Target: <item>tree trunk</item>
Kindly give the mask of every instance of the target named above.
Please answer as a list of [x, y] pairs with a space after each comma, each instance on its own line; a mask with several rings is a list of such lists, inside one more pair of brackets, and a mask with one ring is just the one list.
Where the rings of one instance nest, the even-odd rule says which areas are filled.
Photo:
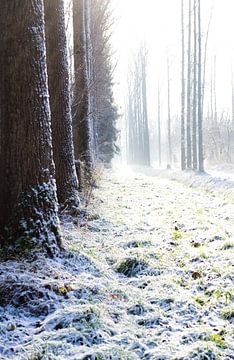
[[87, 5], [85, 0], [73, 0], [73, 16], [74, 38], [74, 59], [75, 81], [74, 87], [73, 112], [73, 132], [74, 140], [75, 158], [85, 163], [87, 177], [90, 178], [93, 161], [91, 146], [92, 141], [91, 138], [90, 111], [89, 86], [87, 54], [86, 33], [86, 20], [87, 18], [85, 13]]
[[90, 151], [92, 155], [92, 162], [96, 160], [97, 154], [97, 150], [95, 138], [94, 112], [94, 74], [93, 59], [94, 55], [92, 42], [91, 35], [91, 20], [92, 22], [91, 16], [92, 12], [91, 11], [91, 0], [84, 0], [84, 20], [85, 30], [84, 34], [85, 38], [85, 48], [86, 58], [87, 78], [88, 86], [87, 84], [88, 92], [88, 104], [89, 108], [88, 113], [90, 133]]
[[187, 73], [188, 71], [187, 80], [187, 169], [191, 169], [192, 158], [191, 149], [191, 0], [189, 0], [189, 17], [188, 38], [188, 56]]
[[142, 95], [143, 125], [143, 135], [144, 155], [144, 165], [149, 166], [150, 166], [150, 151], [149, 134], [148, 115], [147, 98], [146, 77], [146, 54], [144, 53], [143, 52], [141, 61], [142, 69]]
[[192, 136], [193, 152], [192, 150], [193, 158], [193, 170], [197, 170], [197, 11], [196, 0], [194, 0], [194, 51], [194, 61], [193, 68], [194, 66], [193, 86], [193, 131]]
[[158, 123], [157, 121], [158, 125], [158, 156], [159, 166], [160, 168], [162, 164], [161, 147], [161, 105], [160, 94], [160, 90], [158, 86]]
[[213, 124], [214, 114], [214, 109], [213, 102], [214, 104], [213, 97], [213, 88], [214, 90], [213, 81], [213, 65], [211, 69], [210, 82], [210, 114], [211, 124]]
[[232, 122], [232, 127], [234, 130], [234, 85], [233, 72], [232, 75], [232, 81], [231, 85], [232, 95], [232, 117], [231, 124]]
[[198, 168], [200, 172], [204, 172], [204, 165], [203, 144], [203, 134], [202, 103], [202, 71], [201, 50], [201, 11], [200, 0], [198, 0]]
[[51, 114], [52, 118], [53, 150], [55, 165], [56, 175], [57, 193], [59, 202], [63, 207], [66, 206], [73, 210], [78, 208], [79, 204], [78, 185], [78, 181], [76, 173], [72, 132], [72, 124], [70, 104], [69, 85], [69, 74], [65, 23], [64, 4], [64, 0], [44, 0], [45, 8], [46, 39], [47, 51], [47, 59], [49, 86]]
[[61, 245], [54, 174], [54, 165], [52, 157], [51, 127], [46, 62], [43, 0], [30, 0], [26, 1], [18, 0], [1, 0], [0, 5], [0, 131], [1, 135], [0, 142], [0, 172], [1, 176], [0, 189], [0, 232], [1, 244], [7, 246], [9, 251], [28, 252], [36, 248], [45, 251], [51, 256], [57, 253]]
[[214, 2], [211, 10], [210, 17], [206, 34], [206, 37], [204, 51], [204, 55], [203, 72], [203, 76], [201, 93], [202, 101], [201, 105], [202, 111], [201, 109], [202, 118], [203, 116], [204, 107], [205, 89], [206, 71], [206, 65], [207, 51], [209, 35], [210, 26], [212, 18], [214, 4]]
[[217, 126], [218, 121], [217, 108], [217, 102], [216, 85], [216, 55], [214, 58], [214, 68], [213, 83], [213, 87], [214, 103], [214, 124], [216, 128]]
[[171, 135], [171, 117], [170, 100], [170, 72], [169, 61], [167, 58], [167, 67], [168, 85], [168, 99], [167, 97], [168, 103], [168, 117], [167, 128], [168, 146], [168, 165], [171, 166], [172, 164], [172, 152]]
[[135, 137], [134, 130], [133, 109], [133, 102], [132, 100], [130, 84], [128, 86], [128, 95], [127, 114], [127, 138], [127, 142], [126, 140], [127, 146], [127, 163], [129, 164], [133, 164], [134, 162], [134, 141]]
[[184, 0], [181, 0], [181, 20], [182, 40], [182, 67], [181, 88], [181, 170], [185, 170], [186, 166], [185, 145], [185, 49], [184, 28]]
[[234, 162], [234, 89], [233, 72], [232, 74], [232, 115], [230, 129], [230, 161], [233, 162]]

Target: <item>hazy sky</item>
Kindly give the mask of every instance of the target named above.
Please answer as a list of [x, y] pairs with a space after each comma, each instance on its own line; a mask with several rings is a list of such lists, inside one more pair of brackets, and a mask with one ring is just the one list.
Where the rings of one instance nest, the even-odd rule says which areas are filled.
[[[116, 22], [114, 28], [113, 43], [118, 64], [116, 71], [116, 80], [119, 84], [116, 89], [119, 101], [123, 103], [123, 96], [127, 70], [131, 57], [141, 40], [143, 39], [147, 41], [149, 52], [148, 81], [149, 103], [149, 112], [150, 118], [156, 117], [157, 95], [157, 90], [158, 83], [159, 81], [165, 106], [166, 104], [166, 86], [165, 82], [166, 78], [167, 57], [169, 57], [171, 69], [172, 105], [172, 111], [174, 114], [179, 113], [180, 105], [180, 79], [181, 49], [180, 0], [112, 0]], [[211, 69], [211, 64], [216, 55], [217, 69], [217, 102], [219, 111], [225, 110], [229, 111], [231, 103], [231, 74], [232, 62], [234, 65], [234, 0], [201, 0], [202, 20], [203, 35], [205, 39], [206, 34], [212, 7], [213, 5], [213, 12], [209, 38], [207, 58], [207, 83], [206, 87], [207, 95], [207, 99], [209, 96], [209, 84]], [[164, 105], [164, 115], [166, 110]]]

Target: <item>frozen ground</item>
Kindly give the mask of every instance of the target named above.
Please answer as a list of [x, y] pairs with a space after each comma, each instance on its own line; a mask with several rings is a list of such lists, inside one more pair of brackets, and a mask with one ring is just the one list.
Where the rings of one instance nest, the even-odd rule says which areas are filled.
[[68, 250], [58, 261], [38, 259], [31, 263], [5, 262], [0, 265], [0, 359], [40, 360], [55, 359], [87, 359], [143, 359], [147, 360], [186, 359], [234, 359], [234, 278], [233, 269], [234, 239], [234, 192], [233, 183], [187, 173], [182, 175], [177, 172], [156, 172], [152, 170], [132, 172], [127, 169], [114, 171], [106, 171], [92, 205], [99, 217], [88, 222], [64, 222], [63, 231]]

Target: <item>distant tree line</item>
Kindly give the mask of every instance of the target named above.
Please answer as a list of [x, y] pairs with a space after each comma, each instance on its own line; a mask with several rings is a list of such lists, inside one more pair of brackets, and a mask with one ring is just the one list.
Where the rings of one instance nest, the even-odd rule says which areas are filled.
[[[232, 114], [224, 112], [218, 113], [217, 108], [216, 81], [216, 57], [214, 57], [211, 72], [211, 79], [207, 82], [207, 52], [209, 40], [209, 34], [213, 8], [211, 9], [209, 22], [203, 25], [202, 7], [202, 0], [181, 0], [181, 63], [180, 114], [172, 114], [171, 107], [171, 100], [172, 96], [171, 87], [172, 79], [170, 65], [170, 58], [167, 59], [167, 76], [166, 93], [167, 113], [162, 119], [161, 108], [162, 98], [160, 86], [158, 86], [158, 96], [154, 124], [149, 124], [147, 112], [147, 92], [142, 92], [142, 86], [146, 77], [141, 71], [142, 67], [142, 49], [134, 57], [134, 61], [130, 63], [127, 85], [126, 118], [127, 128], [126, 132], [127, 154], [127, 160], [129, 164], [150, 165], [149, 155], [151, 151], [151, 162], [157, 159], [160, 167], [163, 161], [168, 168], [179, 163], [181, 170], [205, 171], [205, 164], [234, 163], [234, 87], [232, 78], [230, 90], [230, 105], [232, 105]], [[145, 53], [143, 57], [147, 58]]]
[[147, 97], [146, 74], [147, 76], [147, 51], [144, 43], [140, 47], [134, 58], [133, 63], [130, 69], [128, 81], [127, 95], [128, 101], [126, 105], [127, 121], [127, 160], [129, 164], [149, 166], [150, 164], [150, 150], [149, 127], [148, 120]]
[[[204, 91], [202, 91], [202, 75], [204, 71], [205, 63], [202, 62], [202, 47], [201, 24], [201, 7], [200, 0], [189, 0], [188, 10], [187, 45], [187, 80], [185, 77], [185, 53], [186, 49], [185, 44], [185, 35], [184, 6], [184, 0], [181, 0], [181, 17], [182, 39], [182, 83], [181, 106], [181, 166], [182, 170], [189, 169], [204, 171], [203, 131], [203, 103]], [[186, 87], [186, 79], [187, 81], [187, 97], [185, 91]], [[185, 95], [187, 99], [187, 103], [185, 103]], [[185, 111], [185, 105], [186, 107], [186, 114]]]
[[[202, 31], [201, 0], [189, 0], [187, 11], [187, 24], [185, 21], [185, 1], [181, 0], [182, 55], [182, 76], [181, 109], [181, 166], [182, 170], [189, 169], [204, 171], [204, 159], [210, 164], [229, 163], [234, 162], [233, 154], [234, 144], [234, 122], [230, 115], [223, 112], [219, 115], [217, 109], [216, 82], [216, 57], [214, 57], [211, 74], [211, 78], [208, 87], [206, 82], [207, 52], [210, 25], [212, 16], [212, 9], [206, 32]], [[186, 53], [185, 38], [186, 28], [188, 37], [187, 46], [187, 80], [185, 77], [185, 64]], [[204, 114], [204, 109], [205, 99], [207, 104], [207, 115]], [[232, 109], [234, 108], [232, 95]], [[187, 98], [187, 108], [185, 108], [186, 100]], [[233, 81], [232, 83], [232, 93], [233, 95]], [[207, 89], [210, 88], [210, 96]], [[186, 80], [187, 82], [187, 94], [186, 91]]]

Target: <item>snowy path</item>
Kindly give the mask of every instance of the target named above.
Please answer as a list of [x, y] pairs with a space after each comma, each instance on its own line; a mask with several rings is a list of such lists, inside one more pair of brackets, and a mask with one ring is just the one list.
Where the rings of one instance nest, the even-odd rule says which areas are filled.
[[[191, 188], [181, 183], [163, 178], [126, 171], [122, 173], [106, 172], [98, 190], [95, 191], [94, 207], [100, 218], [81, 224], [65, 223], [63, 227], [64, 235], [67, 245], [77, 258], [67, 257], [66, 261], [50, 262], [43, 274], [50, 271], [50, 290], [46, 290], [48, 297], [55, 293], [53, 281], [55, 281], [58, 304], [49, 310], [49, 314], [41, 317], [39, 325], [35, 318], [28, 319], [28, 328], [31, 334], [24, 339], [25, 333], [20, 329], [27, 324], [25, 319], [15, 326], [21, 330], [21, 339], [27, 342], [24, 347], [24, 355], [14, 359], [59, 359], [87, 360], [112, 359], [116, 360], [149, 359], [184, 359], [234, 359], [233, 335], [234, 311], [233, 259], [234, 249], [234, 207], [232, 189], [227, 193], [220, 191], [216, 195], [200, 188]], [[1, 327], [0, 335], [11, 344], [15, 341], [11, 330], [11, 339]], [[41, 281], [40, 285], [48, 289], [48, 284]], [[39, 270], [44, 266], [39, 264]]]

